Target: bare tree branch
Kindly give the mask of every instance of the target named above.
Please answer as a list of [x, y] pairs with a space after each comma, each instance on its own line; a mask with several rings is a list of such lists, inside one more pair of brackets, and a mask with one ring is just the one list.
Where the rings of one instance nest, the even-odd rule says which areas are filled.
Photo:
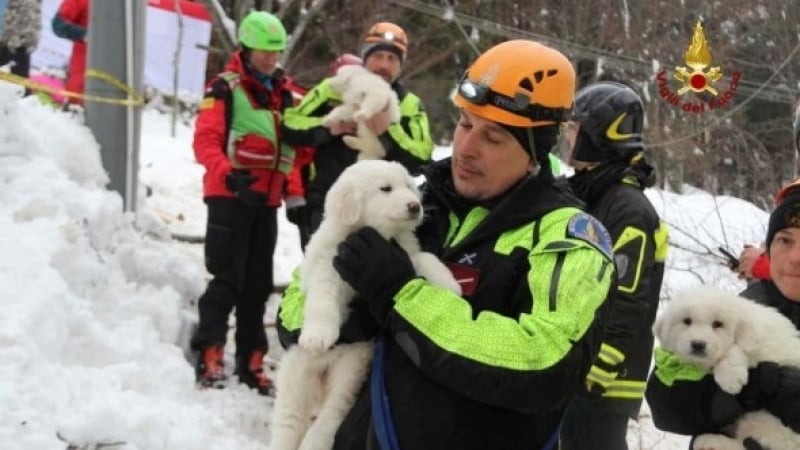
[[173, 59], [173, 93], [171, 119], [171, 136], [176, 137], [176, 126], [177, 118], [180, 107], [179, 93], [178, 90], [180, 67], [180, 58], [183, 40], [184, 28], [184, 20], [180, 1], [176, 1], [175, 4], [176, 12], [178, 23], [178, 33], [174, 56]]
[[301, 12], [297, 23], [292, 32], [291, 39], [287, 42], [287, 46], [282, 57], [284, 63], [290, 59], [295, 43], [299, 41], [310, 21], [315, 17], [318, 12], [324, 8], [328, 0], [312, 0], [309, 8]]
[[228, 55], [234, 52], [238, 44], [234, 33], [231, 33], [224, 20], [227, 16], [219, 0], [198, 0], [204, 5], [211, 16], [212, 20], [212, 29], [216, 36], [223, 50], [226, 54], [226, 60]]

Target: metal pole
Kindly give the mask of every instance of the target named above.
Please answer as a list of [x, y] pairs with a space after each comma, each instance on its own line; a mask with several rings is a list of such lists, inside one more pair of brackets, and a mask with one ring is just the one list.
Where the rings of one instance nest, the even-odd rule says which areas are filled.
[[[135, 0], [109, 1], [91, 1], [89, 24], [87, 69], [92, 69], [117, 79], [138, 93], [142, 93], [143, 77], [146, 2]], [[130, 106], [92, 101], [85, 101], [87, 123], [101, 147], [101, 159], [110, 179], [110, 188], [121, 193], [124, 211], [136, 211], [141, 114], [141, 106]], [[86, 78], [86, 94], [111, 99], [123, 100], [127, 98], [127, 94], [101, 78], [91, 76]]]

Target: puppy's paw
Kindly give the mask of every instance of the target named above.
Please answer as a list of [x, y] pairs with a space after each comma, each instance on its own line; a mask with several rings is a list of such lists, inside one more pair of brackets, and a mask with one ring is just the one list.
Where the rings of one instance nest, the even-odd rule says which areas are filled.
[[732, 394], [738, 394], [748, 381], [748, 371], [746, 366], [716, 365], [713, 371], [714, 380], [723, 391]]
[[370, 119], [371, 117], [368, 112], [363, 110], [364, 109], [359, 109], [353, 116], [353, 120], [357, 122], [364, 122]]
[[322, 125], [328, 127], [333, 124], [339, 122], [348, 120], [341, 114], [337, 114], [337, 110], [335, 110], [323, 117], [322, 121]]
[[381, 159], [385, 156], [385, 152], [380, 142], [376, 139], [372, 139], [359, 136], [351, 136], [343, 136], [344, 143], [350, 148], [359, 152], [359, 160], [372, 159]]
[[739, 442], [726, 436], [717, 434], [703, 434], [696, 438], [693, 443], [692, 450], [746, 450], [744, 446]]
[[309, 432], [306, 434], [297, 450], [328, 450], [332, 449], [334, 444], [335, 431], [328, 436], [319, 436], [319, 433]]
[[411, 260], [416, 272], [425, 278], [432, 284], [446, 288], [459, 295], [462, 294], [461, 286], [455, 278], [451, 271], [433, 254], [426, 252], [421, 252], [416, 254], [410, 255]]
[[324, 352], [334, 345], [339, 336], [339, 328], [321, 324], [310, 326], [307, 323], [303, 328], [297, 343], [304, 349], [311, 352]]
[[348, 136], [343, 136], [343, 140], [346, 145], [352, 149], [360, 152], [365, 150], [366, 146], [364, 140], [356, 136], [346, 135]]

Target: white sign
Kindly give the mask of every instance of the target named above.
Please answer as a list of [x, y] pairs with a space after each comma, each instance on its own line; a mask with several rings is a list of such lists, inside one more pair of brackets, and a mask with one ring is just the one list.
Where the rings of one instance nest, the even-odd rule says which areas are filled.
[[[175, 0], [148, 0], [146, 23], [144, 76], [146, 85], [160, 92], [171, 93], [173, 89], [173, 77], [175, 53], [178, 47], [179, 17], [175, 8]], [[178, 92], [196, 96], [198, 100], [204, 94], [207, 51], [197, 46], [209, 46], [211, 35], [211, 18], [201, 3], [180, 0], [183, 25], [183, 31], [178, 68]], [[56, 68], [66, 71], [72, 47], [72, 42], [55, 36], [52, 30], [52, 20], [62, 0], [42, 0], [42, 31], [39, 45], [32, 55], [32, 66], [38, 68]]]

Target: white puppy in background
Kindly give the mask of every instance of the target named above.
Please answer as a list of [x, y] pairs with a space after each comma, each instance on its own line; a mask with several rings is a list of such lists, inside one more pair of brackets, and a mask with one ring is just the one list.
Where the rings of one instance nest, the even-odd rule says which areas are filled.
[[[674, 353], [684, 361], [701, 367], [712, 372], [715, 380], [722, 390], [732, 394], [739, 393], [748, 380], [748, 369], [764, 361], [800, 367], [800, 333], [788, 319], [776, 310], [712, 286], [705, 285], [679, 292], [668, 304], [654, 324], [653, 331], [663, 348]], [[800, 450], [800, 436], [782, 424], [780, 420], [764, 410], [748, 413], [739, 418], [730, 430], [723, 430], [728, 434], [706, 434], [696, 437], [693, 449], [744, 450], [743, 439], [750, 437], [771, 450]]]
[[276, 378], [276, 396], [271, 424], [270, 450], [331, 450], [336, 431], [351, 408], [367, 374], [373, 351], [372, 342], [334, 345], [349, 311], [349, 303], [355, 294], [350, 285], [341, 279], [333, 266], [338, 244], [354, 231], [366, 226], [374, 228], [385, 238], [395, 240], [407, 253], [417, 273], [433, 284], [446, 288], [460, 295], [461, 289], [451, 272], [435, 255], [421, 251], [414, 231], [423, 218], [423, 210], [415, 183], [405, 168], [398, 163], [381, 160], [358, 161], [343, 171], [326, 195], [324, 219], [308, 244], [301, 268], [301, 288], [305, 295], [304, 320], [298, 344], [290, 347], [281, 360]]
[[378, 113], [388, 109], [390, 123], [399, 122], [401, 118], [398, 99], [396, 94], [385, 80], [360, 65], [348, 65], [340, 67], [336, 74], [329, 79], [330, 87], [341, 95], [342, 104], [336, 107], [323, 118], [323, 124], [327, 126], [337, 122], [357, 122], [357, 131], [355, 136], [344, 136], [343, 140], [350, 148], [359, 151], [358, 159], [382, 159], [385, 155], [385, 151], [377, 135], [368, 127], [366, 122]]

